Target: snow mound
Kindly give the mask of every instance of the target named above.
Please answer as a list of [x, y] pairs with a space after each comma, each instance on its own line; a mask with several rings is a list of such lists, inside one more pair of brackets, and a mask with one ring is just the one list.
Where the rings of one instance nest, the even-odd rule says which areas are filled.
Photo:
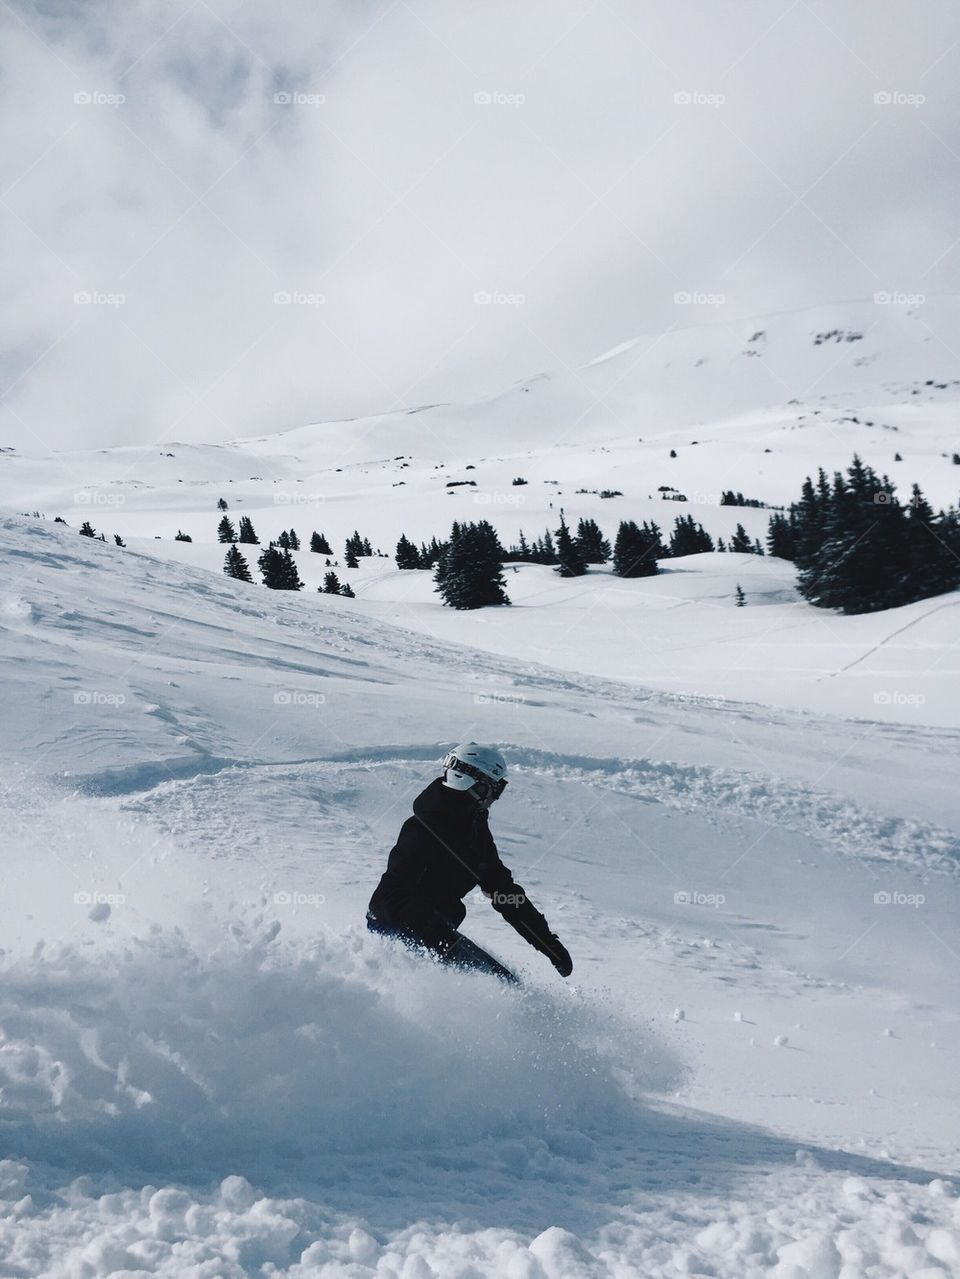
[[648, 1046], [627, 1044], [608, 1015], [592, 1012], [572, 997], [551, 997], [533, 990], [516, 996], [490, 979], [446, 971], [361, 936], [300, 947], [280, 942], [278, 924], [263, 920], [256, 929], [236, 926], [230, 938], [204, 951], [175, 927], [96, 953], [69, 946], [5, 964], [0, 999], [0, 1128], [5, 1152], [61, 1167], [204, 1176], [212, 1169], [259, 1169], [274, 1159], [467, 1142], [491, 1135], [608, 1129], [629, 1121], [634, 1109], [624, 1081], [662, 1084], [666, 1065]]

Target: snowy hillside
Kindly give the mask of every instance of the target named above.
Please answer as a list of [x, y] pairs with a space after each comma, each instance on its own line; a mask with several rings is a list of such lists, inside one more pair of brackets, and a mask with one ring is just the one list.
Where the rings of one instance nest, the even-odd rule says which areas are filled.
[[[937, 508], [960, 498], [957, 414], [960, 394], [960, 298], [930, 297], [912, 307], [872, 300], [734, 322], [721, 319], [636, 339], [576, 370], [532, 379], [479, 404], [430, 406], [358, 421], [305, 426], [263, 438], [212, 445], [171, 444], [48, 455], [0, 454], [0, 508], [83, 522], [123, 537], [129, 547], [221, 573], [224, 548], [217, 542], [218, 499], [228, 502], [230, 517], [249, 516], [264, 544], [292, 525], [306, 546], [314, 528], [326, 534], [364, 615], [522, 660], [529, 657], [577, 673], [613, 676], [666, 692], [844, 714], [855, 719], [960, 727], [955, 594], [869, 617], [845, 618], [804, 605], [794, 589], [794, 568], [770, 557], [701, 555], [670, 561], [656, 580], [623, 582], [601, 569], [571, 583], [536, 565], [522, 565], [507, 583], [515, 609], [481, 618], [457, 616], [442, 608], [427, 573], [396, 571], [392, 556], [401, 532], [418, 541], [447, 536], [452, 519], [491, 519], [505, 543], [557, 526], [561, 507], [569, 521], [591, 516], [611, 538], [620, 519], [656, 520], [668, 534], [677, 516], [690, 514], [713, 535], [729, 539], [738, 522], [763, 541], [771, 511], [717, 504], [725, 488], [773, 506], [794, 501], [806, 473], [846, 468], [854, 452], [894, 481], [905, 498], [916, 481]], [[356, 528], [387, 554], [343, 570], [343, 540]], [[310, 593], [322, 583], [326, 558], [303, 550], [295, 558]], [[733, 609], [737, 585], [746, 593], [748, 609]], [[179, 529], [194, 541], [172, 540]]]
[[[83, 1276], [505, 1276], [516, 1279], [702, 1274], [750, 1279], [935, 1279], [960, 1274], [955, 1065], [960, 1044], [957, 726], [803, 713], [704, 696], [692, 674], [655, 692], [630, 669], [579, 673], [570, 611], [537, 651], [526, 606], [496, 614], [519, 619], [517, 633], [443, 630], [414, 573], [393, 588], [386, 560], [358, 571], [360, 599], [280, 595], [209, 572], [201, 544], [104, 545], [52, 524], [11, 517], [0, 522], [1, 798], [8, 839], [0, 994], [0, 1269], [12, 1275]], [[397, 828], [453, 736], [499, 741], [513, 778], [491, 821], [503, 855], [570, 948], [577, 968], [566, 985], [484, 906], [470, 901], [469, 932], [525, 973], [519, 994], [396, 955], [362, 928], [363, 909]], [[193, 502], [209, 526], [221, 476], [183, 500], [172, 483], [122, 513], [149, 523], [164, 501], [181, 527]], [[642, 604], [644, 621], [680, 608], [686, 572], [702, 583], [729, 571], [716, 555], [698, 569], [680, 562], [668, 593]], [[952, 597], [901, 620], [948, 652]], [[556, 581], [532, 566], [516, 576], [518, 605]], [[763, 609], [723, 610], [723, 619], [786, 607], [782, 577]], [[875, 643], [891, 618], [861, 618]], [[917, 666], [919, 647], [885, 657]]]

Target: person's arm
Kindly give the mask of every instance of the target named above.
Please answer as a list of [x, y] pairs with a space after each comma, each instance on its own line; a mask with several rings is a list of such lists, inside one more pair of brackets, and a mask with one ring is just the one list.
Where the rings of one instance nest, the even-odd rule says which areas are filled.
[[573, 967], [569, 952], [551, 931], [545, 918], [533, 905], [522, 886], [516, 883], [509, 869], [501, 861], [491, 838], [492, 856], [485, 862], [480, 887], [489, 898], [494, 909], [531, 945], [550, 960], [563, 977], [569, 976]]

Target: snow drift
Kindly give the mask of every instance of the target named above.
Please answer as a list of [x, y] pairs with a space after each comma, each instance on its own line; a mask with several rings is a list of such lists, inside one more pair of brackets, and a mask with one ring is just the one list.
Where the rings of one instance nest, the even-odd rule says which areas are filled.
[[136, 1172], [176, 1171], [182, 1176], [228, 1165], [242, 1172], [271, 1158], [475, 1140], [487, 1135], [605, 1128], [627, 1122], [632, 1110], [623, 1080], [641, 1052], [659, 1083], [664, 1065], [648, 1048], [613, 1044], [613, 1026], [574, 1001], [533, 991], [515, 996], [488, 979], [448, 972], [358, 937], [350, 944], [326, 940], [306, 949], [281, 943], [278, 924], [265, 924], [253, 934], [241, 928], [210, 951], [199, 948], [179, 930], [163, 931], [88, 955], [72, 946], [7, 963], [3, 974], [0, 1126], [6, 1151], [50, 1163]]
[[[190, 1180], [223, 1169], [262, 1176], [273, 1162], [320, 1160], [332, 1154], [459, 1144], [493, 1136], [548, 1135], [575, 1147], [591, 1131], [621, 1127], [634, 1117], [636, 1092], [670, 1082], [667, 1056], [601, 1005], [589, 1006], [566, 988], [554, 996], [534, 987], [515, 993], [488, 978], [445, 970], [360, 931], [286, 941], [268, 892], [245, 914], [211, 872], [187, 898], [175, 848], [143, 822], [86, 799], [50, 796], [27, 787], [7, 803], [6, 823], [14, 832], [11, 863], [35, 867], [40, 848], [56, 845], [60, 864], [87, 860], [84, 882], [114, 888], [83, 890], [78, 924], [55, 946], [42, 940], [4, 955], [0, 999], [0, 1128], [5, 1153], [62, 1168], [140, 1176], [161, 1172]], [[133, 847], [149, 850], [136, 866], [138, 910], [128, 914], [122, 872], [106, 868]]]

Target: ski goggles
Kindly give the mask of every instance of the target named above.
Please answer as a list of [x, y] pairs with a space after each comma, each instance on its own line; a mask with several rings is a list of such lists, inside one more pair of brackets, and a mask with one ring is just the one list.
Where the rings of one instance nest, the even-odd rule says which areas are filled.
[[508, 784], [506, 778], [494, 779], [476, 767], [462, 760], [451, 752], [446, 755], [441, 767], [470, 776], [477, 784], [482, 798], [490, 797], [491, 802], [499, 798]]

